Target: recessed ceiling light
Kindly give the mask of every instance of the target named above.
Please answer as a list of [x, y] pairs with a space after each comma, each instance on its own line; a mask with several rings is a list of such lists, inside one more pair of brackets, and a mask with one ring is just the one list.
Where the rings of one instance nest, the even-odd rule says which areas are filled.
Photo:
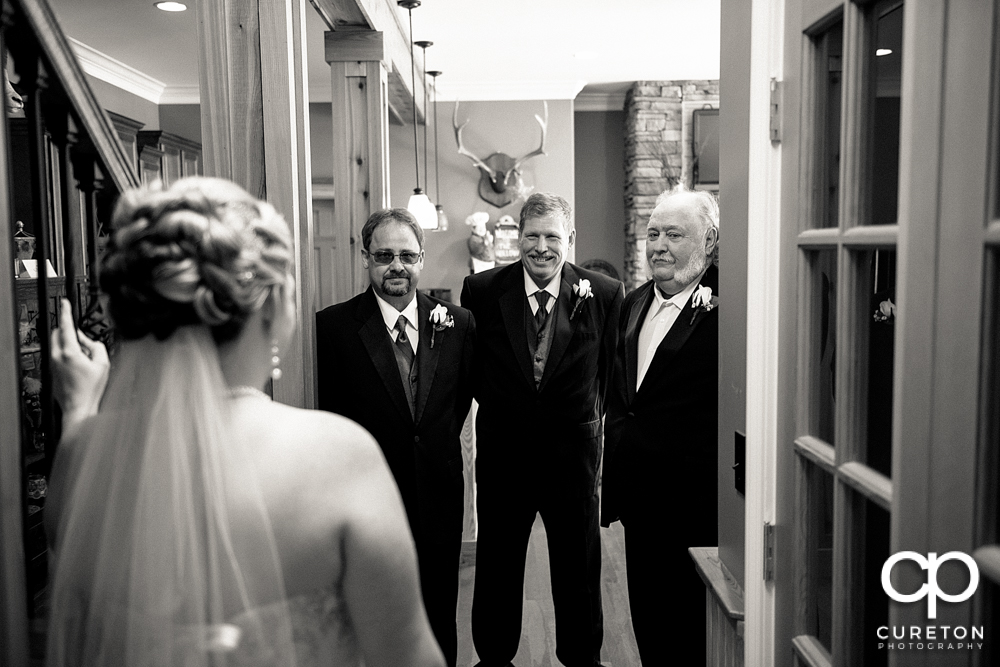
[[161, 10], [169, 12], [181, 12], [186, 10], [187, 6], [183, 3], [170, 1], [164, 2], [156, 2], [154, 6]]
[[595, 60], [599, 58], [599, 53], [595, 51], [581, 51], [574, 54], [575, 58], [582, 60]]
[[889, 55], [893, 53], [892, 49], [885, 48], [881, 48], [876, 50], [876, 56], [884, 56]]

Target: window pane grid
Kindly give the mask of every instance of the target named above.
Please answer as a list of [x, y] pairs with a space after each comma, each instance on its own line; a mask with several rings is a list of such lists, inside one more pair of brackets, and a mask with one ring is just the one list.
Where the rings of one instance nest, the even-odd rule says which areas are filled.
[[796, 660], [796, 665], [800, 667], [832, 667], [832, 658], [830, 654], [817, 638], [806, 635], [803, 635], [793, 638], [792, 642]]
[[840, 254], [841, 266], [838, 291], [838, 339], [836, 382], [838, 398], [835, 446], [838, 451], [838, 464], [854, 461], [863, 462], [888, 476], [891, 469], [891, 457], [893, 370], [895, 312], [896, 254], [894, 249], [852, 249]]
[[[798, 399], [796, 419], [796, 545], [798, 562], [794, 650], [797, 665], [885, 665], [888, 654], [871, 651], [864, 630], [888, 622], [888, 601], [880, 587], [880, 568], [889, 554], [889, 530], [893, 485], [891, 479], [892, 402], [895, 317], [899, 126], [899, 85], [902, 49], [901, 1], [860, 4], [845, 1], [843, 14], [808, 36], [809, 56], [803, 102], [810, 105], [802, 146], [808, 156], [801, 190], [805, 197], [797, 243], [800, 252], [798, 320]], [[820, 558], [824, 543], [831, 547], [826, 571]], [[823, 576], [828, 575], [832, 593], [826, 598]], [[839, 98], [840, 107], [833, 112], [824, 105]], [[889, 49], [894, 55], [876, 55], [876, 48]]]
[[834, 477], [827, 471], [803, 457], [798, 457], [796, 467], [796, 490], [800, 511], [797, 517], [795, 566], [800, 598], [794, 631], [797, 636], [814, 637], [828, 652], [832, 646], [833, 589]]
[[798, 413], [799, 432], [816, 438], [830, 445], [834, 445], [837, 401], [835, 380], [838, 333], [838, 251], [834, 248], [804, 253], [806, 288], [800, 291], [802, 298], [799, 309], [801, 319], [799, 381], [804, 390]]
[[982, 383], [981, 430], [982, 434], [980, 468], [984, 472], [980, 481], [982, 489], [979, 501], [981, 509], [980, 523], [981, 541], [988, 543], [977, 550], [974, 554], [984, 576], [1000, 586], [1000, 506], [1000, 403], [1000, 319], [1000, 286], [996, 285], [1000, 277], [1000, 250], [994, 250], [986, 254], [985, 279], [983, 298], [984, 309], [982, 362], [985, 370]]
[[1000, 245], [1000, 220], [994, 220], [987, 226], [985, 242], [989, 245]]

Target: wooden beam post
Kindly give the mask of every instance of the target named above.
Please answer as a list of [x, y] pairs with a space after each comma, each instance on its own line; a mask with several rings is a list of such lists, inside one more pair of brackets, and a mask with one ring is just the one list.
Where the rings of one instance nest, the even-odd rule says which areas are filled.
[[347, 300], [367, 287], [367, 274], [361, 264], [361, 229], [371, 212], [389, 206], [388, 123], [388, 88], [385, 45], [381, 31], [359, 31], [326, 32], [326, 60], [331, 66], [332, 85], [333, 151], [335, 204], [334, 223], [339, 238], [350, 238], [349, 244], [338, 244], [332, 269], [336, 301]]
[[204, 0], [199, 3], [198, 33], [201, 56], [200, 81], [203, 155], [206, 174], [232, 179], [257, 197], [264, 198], [285, 216], [293, 235], [299, 320], [296, 336], [282, 355], [282, 379], [273, 383], [274, 399], [300, 408], [315, 406], [313, 288], [311, 267], [313, 253], [309, 150], [308, 103], [305, 68], [305, 0]]
[[411, 82], [411, 63], [409, 26], [395, 0], [311, 0], [313, 5], [331, 30], [339, 32], [372, 30], [382, 32], [385, 52], [382, 60], [388, 75], [388, 101], [389, 113], [395, 123], [404, 125], [412, 122], [412, 106], [416, 98], [418, 124], [424, 121], [424, 81], [422, 64], [418, 61], [415, 88]]
[[[23, 465], [21, 435], [21, 365], [14, 278], [11, 271], [2, 271], [0, 277], [0, 315], [5, 323], [0, 329], [0, 418], [5, 426], [0, 435], [0, 665], [26, 665], [29, 661], [27, 609], [24, 552], [24, 487], [22, 479]], [[0, 200], [6, 203], [0, 210], [0, 231], [7, 240], [16, 232], [7, 160], [9, 148], [8, 123], [0, 123], [0, 154], [6, 157], [0, 161]], [[13, 252], [13, 243], [0, 243], [0, 266], [13, 267], [16, 257]], [[4, 30], [9, 28], [11, 7], [7, 2], [0, 20], [4, 25], [0, 32], [0, 51], [6, 50]]]

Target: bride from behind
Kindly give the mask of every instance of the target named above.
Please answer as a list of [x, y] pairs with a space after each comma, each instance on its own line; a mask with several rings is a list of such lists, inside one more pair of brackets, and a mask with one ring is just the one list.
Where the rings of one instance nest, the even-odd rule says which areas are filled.
[[444, 665], [420, 602], [414, 550], [399, 495], [374, 439], [353, 422], [326, 412], [301, 410], [270, 401], [260, 390], [292, 336], [296, 318], [292, 244], [286, 223], [275, 210], [228, 181], [191, 177], [166, 188], [125, 192], [115, 210], [113, 236], [101, 270], [101, 285], [120, 341], [100, 412], [92, 416], [96, 382], [79, 380], [71, 369], [92, 370], [103, 348], [74, 331], [67, 302], [52, 346], [58, 393], [64, 395], [64, 435], [55, 463], [46, 511], [54, 565], [47, 659], [49, 665], [209, 666]]

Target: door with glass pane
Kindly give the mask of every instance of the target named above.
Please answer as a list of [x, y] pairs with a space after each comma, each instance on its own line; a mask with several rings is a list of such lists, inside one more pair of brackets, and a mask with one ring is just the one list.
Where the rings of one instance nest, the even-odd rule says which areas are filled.
[[[785, 157], [783, 184], [797, 183], [796, 196], [783, 199], [782, 226], [793, 231], [785, 256], [797, 265], [796, 350], [786, 350], [785, 363], [794, 365], [794, 437], [789, 479], [795, 573], [783, 595], [791, 597], [793, 661], [800, 665], [1000, 665], [1000, 630], [994, 614], [1000, 575], [1000, 537], [1000, 303], [1000, 141], [997, 25], [1000, 2], [979, 0], [838, 2], [802, 0], [786, 4], [786, 74], [795, 80], [784, 116], [796, 154]], [[938, 618], [929, 620], [927, 603], [890, 603], [882, 582], [882, 567], [892, 552], [972, 552], [977, 548], [984, 578], [977, 593], [965, 603], [938, 603]], [[987, 640], [973, 649], [889, 649], [879, 633], [892, 636], [892, 627], [983, 627]], [[938, 581], [946, 592], [960, 593], [970, 581], [967, 569], [943, 567]], [[928, 573], [904, 567], [891, 575], [900, 593], [916, 592]]]
[[879, 593], [879, 569], [888, 556], [892, 499], [892, 423], [894, 343], [896, 325], [898, 242], [897, 198], [904, 5], [898, 0], [887, 0], [863, 6], [852, 3], [834, 5], [829, 13], [802, 31], [802, 105], [800, 207], [796, 245], [800, 301], [797, 357], [799, 385], [794, 447], [796, 599], [794, 646], [800, 661], [810, 664], [885, 665], [886, 654], [874, 652], [863, 638], [865, 628], [887, 623], [887, 598]]

